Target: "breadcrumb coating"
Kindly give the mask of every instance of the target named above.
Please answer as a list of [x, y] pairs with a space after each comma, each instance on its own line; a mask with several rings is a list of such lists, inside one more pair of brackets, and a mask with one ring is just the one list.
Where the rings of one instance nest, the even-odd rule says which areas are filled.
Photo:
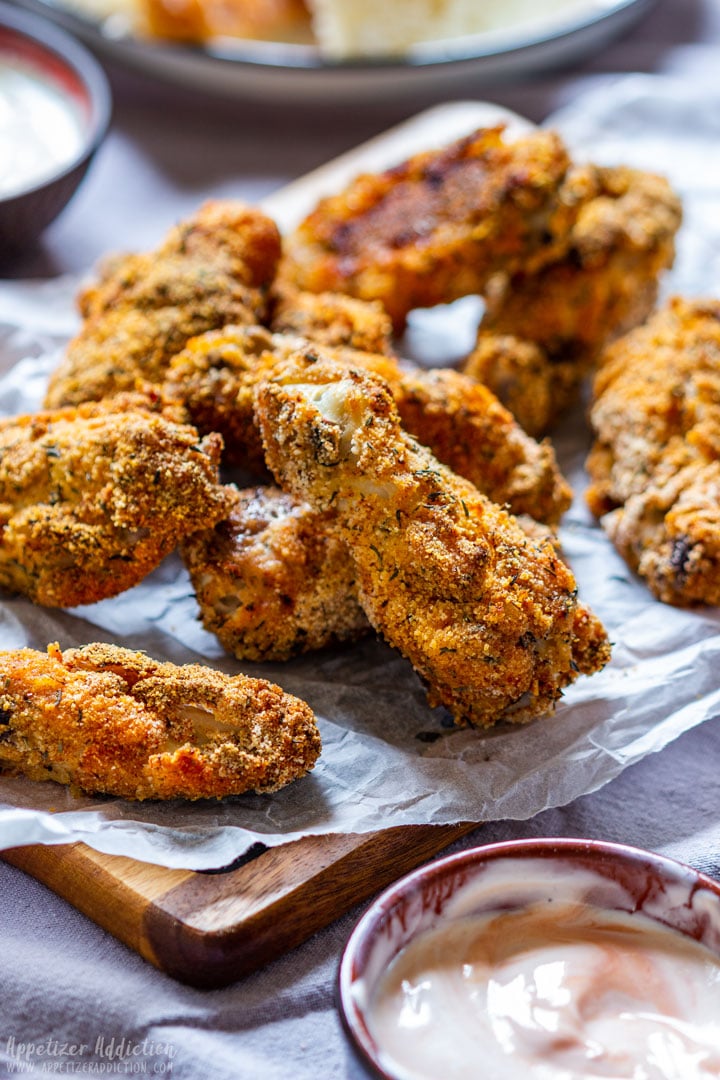
[[161, 382], [171, 357], [181, 350], [191, 337], [230, 322], [252, 324], [265, 317], [267, 290], [274, 276], [280, 253], [280, 238], [276, 225], [258, 210], [242, 203], [217, 201], [204, 204], [194, 217], [174, 228], [158, 251], [109, 260], [99, 281], [80, 294], [78, 304], [84, 323], [78, 335], [70, 342], [65, 357], [51, 377], [45, 401], [48, 409], [98, 399], [126, 390], [133, 390], [138, 377], [152, 383]]
[[392, 340], [392, 321], [379, 301], [364, 301], [338, 293], [312, 293], [295, 290], [279, 291], [274, 301], [269, 325], [274, 332], [298, 336], [328, 347], [346, 347], [373, 354], [394, 355]]
[[593, 168], [574, 168], [558, 135], [541, 129], [514, 141], [506, 140], [502, 126], [478, 131], [439, 150], [421, 153], [382, 173], [359, 176], [341, 194], [325, 198], [286, 240], [279, 276], [281, 284], [316, 293], [342, 292], [364, 300], [380, 300], [399, 330], [413, 308], [428, 307], [470, 294], [483, 293], [493, 274], [536, 270], [566, 253], [567, 238], [581, 205], [596, 190]]
[[673, 299], [645, 324], [606, 349], [595, 381], [591, 420], [596, 439], [586, 464], [592, 481], [586, 499], [620, 553], [660, 600], [674, 605], [720, 604], [720, 301]]
[[[390, 320], [379, 303], [362, 301], [340, 294], [291, 292], [283, 296], [275, 308], [271, 325], [275, 331], [301, 336], [329, 350], [324, 355], [373, 370], [390, 385], [405, 429], [433, 450], [434, 454], [454, 471], [470, 480], [494, 501], [508, 504], [515, 514], [526, 514], [554, 525], [571, 503], [572, 493], [558, 469], [554, 451], [547, 442], [537, 445], [523, 430], [512, 415], [486, 386], [478, 385], [476, 380], [449, 368], [423, 369], [406, 362], [394, 363]], [[366, 354], [389, 356], [388, 364]], [[347, 349], [358, 350], [362, 355], [343, 352]]]
[[169, 405], [184, 410], [186, 419], [202, 432], [218, 432], [223, 440], [223, 458], [226, 464], [238, 465], [259, 477], [267, 476], [262, 444], [253, 415], [253, 393], [255, 385], [277, 361], [270, 332], [259, 326], [250, 327], [229, 325], [220, 330], [208, 332], [190, 340], [182, 351], [172, 360], [162, 387], [162, 395]]
[[523, 270], [494, 279], [485, 294], [486, 308], [475, 349], [464, 365], [464, 372], [492, 389], [529, 434], [539, 436], [576, 402], [582, 381], [592, 370], [604, 345], [644, 321], [656, 304], [660, 274], [672, 265], [675, 252], [674, 239], [681, 222], [681, 202], [665, 178], [625, 167], [597, 169], [598, 194], [583, 205], [569, 235], [568, 254], [533, 274]]
[[220, 431], [225, 445], [225, 459], [262, 476], [265, 472], [264, 452], [253, 414], [254, 388], [271, 375], [274, 367], [296, 352], [360, 367], [383, 378], [391, 388], [405, 429], [427, 445], [445, 464], [470, 480], [493, 500], [510, 506], [514, 513], [529, 515], [547, 523], [556, 523], [571, 502], [571, 492], [558, 467], [553, 449], [547, 441], [539, 444], [526, 434], [494, 394], [465, 375], [449, 369], [426, 369], [399, 363], [392, 357], [343, 347], [331, 348], [286, 335], [268, 333], [259, 328], [230, 327], [195, 338], [173, 361], [162, 391], [166, 401], [186, 410], [187, 419], [203, 431]]
[[[230, 516], [212, 529], [199, 531], [180, 543], [180, 552], [190, 575], [206, 630], [214, 633], [229, 653], [242, 660], [281, 661], [331, 645], [353, 641], [372, 630], [357, 597], [356, 569], [348, 548], [336, 534], [329, 514], [316, 513], [308, 504], [270, 485], [238, 491]], [[524, 515], [516, 520], [531, 540], [548, 542], [561, 552], [556, 533]]]
[[317, 512], [332, 514], [332, 526], [346, 543], [356, 567], [361, 604], [374, 628], [409, 659], [427, 686], [429, 704], [446, 706], [457, 722], [489, 727], [499, 720], [526, 721], [550, 711], [564, 690], [579, 674], [600, 668], [609, 656], [609, 645], [599, 621], [577, 602], [575, 579], [548, 539], [532, 540], [512, 517], [438, 462], [429, 451], [404, 433], [389, 388], [369, 373], [298, 354], [257, 390], [257, 410], [269, 464], [284, 489], [309, 502]]
[[327, 527], [326, 515], [315, 513], [309, 506], [274, 487], [257, 487], [238, 492], [228, 518], [211, 529], [195, 533], [181, 543], [180, 552], [191, 577], [205, 628], [216, 635], [227, 651], [240, 659], [259, 661], [280, 661], [336, 643], [354, 640], [371, 629], [357, 598], [354, 565], [343, 542]]
[[200, 439], [196, 430], [147, 411], [115, 412], [111, 402], [0, 420], [0, 587], [25, 594], [37, 604], [66, 607], [90, 603], [115, 595], [139, 583], [187, 534], [222, 519], [229, 507], [228, 491], [217, 480], [222, 441], [216, 434]]
[[560, 471], [553, 447], [548, 440], [537, 442], [529, 436], [491, 390], [460, 372], [448, 368], [426, 369], [403, 369], [392, 389], [403, 427], [429, 448], [442, 463], [471, 482], [494, 502], [509, 507], [513, 514], [525, 514], [549, 525], [557, 524], [572, 501], [572, 490]]
[[310, 771], [320, 753], [320, 738], [311, 707], [268, 681], [224, 674], [198, 664], [180, 666], [154, 661], [146, 654], [102, 643], [63, 651], [54, 643], [45, 654], [28, 648], [0, 653], [0, 769], [38, 781], [52, 780], [89, 794], [105, 794], [134, 800], [221, 798], [250, 791], [270, 793]]

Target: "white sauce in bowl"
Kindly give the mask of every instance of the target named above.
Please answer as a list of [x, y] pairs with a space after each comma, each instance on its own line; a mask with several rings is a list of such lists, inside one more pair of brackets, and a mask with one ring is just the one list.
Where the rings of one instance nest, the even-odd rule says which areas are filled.
[[707, 948], [641, 914], [612, 911], [582, 903], [537, 901], [517, 910], [464, 915], [418, 935], [393, 960], [372, 994], [367, 1026], [380, 1049], [383, 1068], [401, 1080], [512, 1080], [595, 1080], [600, 1077], [615, 1080], [707, 1080], [720, 1077], [720, 958]]
[[0, 51], [0, 197], [9, 197], [36, 186], [68, 166], [80, 155], [83, 145], [83, 125], [79, 107], [57, 86], [32, 65]]

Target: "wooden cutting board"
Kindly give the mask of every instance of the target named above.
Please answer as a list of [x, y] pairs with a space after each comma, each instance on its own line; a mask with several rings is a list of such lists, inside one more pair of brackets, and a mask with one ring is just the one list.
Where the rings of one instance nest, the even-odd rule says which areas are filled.
[[217, 988], [235, 981], [280, 956], [407, 871], [414, 868], [475, 827], [466, 823], [458, 825], [401, 827], [366, 835], [311, 837], [247, 857], [235, 869], [208, 873], [169, 869], [123, 857], [102, 854], [81, 843], [55, 846], [33, 845], [4, 851], [0, 857], [36, 878], [165, 973], [185, 983], [202, 988]]

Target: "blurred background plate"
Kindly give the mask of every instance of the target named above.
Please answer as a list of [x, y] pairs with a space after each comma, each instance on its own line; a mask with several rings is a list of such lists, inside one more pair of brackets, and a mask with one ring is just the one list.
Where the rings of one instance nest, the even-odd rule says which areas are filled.
[[145, 39], [133, 33], [123, 15], [98, 18], [78, 14], [78, 0], [16, 0], [18, 6], [41, 12], [75, 34], [99, 54], [147, 74], [200, 89], [277, 102], [367, 102], [432, 89], [440, 93], [458, 87], [485, 86], [502, 79], [523, 77], [546, 69], [572, 63], [599, 51], [611, 40], [625, 31], [652, 7], [656, 0], [577, 0], [561, 11], [504, 29], [447, 40], [418, 44], [400, 59], [342, 62], [327, 61], [315, 45], [231, 38], [213, 39], [199, 46]]

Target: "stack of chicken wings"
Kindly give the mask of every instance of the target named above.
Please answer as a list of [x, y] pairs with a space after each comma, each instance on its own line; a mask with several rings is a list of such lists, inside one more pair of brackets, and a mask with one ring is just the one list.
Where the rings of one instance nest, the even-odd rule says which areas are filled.
[[[665, 179], [630, 169], [575, 165], [557, 134], [539, 130], [514, 140], [500, 127], [479, 131], [441, 150], [429, 150], [382, 174], [358, 177], [347, 190], [325, 200], [285, 239], [262, 211], [234, 202], [209, 202], [151, 253], [113, 257], [78, 300], [83, 323], [50, 381], [43, 413], [0, 421], [0, 585], [41, 605], [68, 607], [95, 602], [134, 586], [176, 547], [187, 566], [205, 626], [240, 660], [279, 661], [375, 632], [406, 657], [426, 687], [430, 706], [444, 706], [458, 724], [485, 728], [501, 721], [524, 722], [549, 713], [570, 682], [601, 669], [611, 655], [605, 629], [583, 602], [554, 531], [573, 497], [545, 433], [576, 400], [584, 378], [597, 369], [591, 503], [617, 543], [665, 600], [703, 599], [698, 583], [716, 558], [710, 511], [693, 518], [694, 505], [708, 506], [715, 447], [703, 391], [714, 375], [692, 366], [698, 350], [717, 348], [716, 308], [676, 306], [637, 331], [654, 306], [661, 273], [671, 264], [682, 211]], [[275, 789], [311, 769], [321, 749], [310, 707], [263, 680], [226, 676], [195, 664], [179, 668], [110, 644], [63, 651], [52, 643], [46, 655], [26, 649], [0, 654], [0, 767], [128, 798], [195, 798]], [[486, 300], [476, 347], [462, 368], [421, 368], [403, 358], [398, 341], [411, 309], [453, 301], [474, 292]], [[654, 389], [648, 352], [659, 350], [681, 391]], [[653, 486], [634, 482], [634, 461], [646, 452]], [[227, 470], [240, 467], [253, 483], [243, 490], [227, 481]]]

